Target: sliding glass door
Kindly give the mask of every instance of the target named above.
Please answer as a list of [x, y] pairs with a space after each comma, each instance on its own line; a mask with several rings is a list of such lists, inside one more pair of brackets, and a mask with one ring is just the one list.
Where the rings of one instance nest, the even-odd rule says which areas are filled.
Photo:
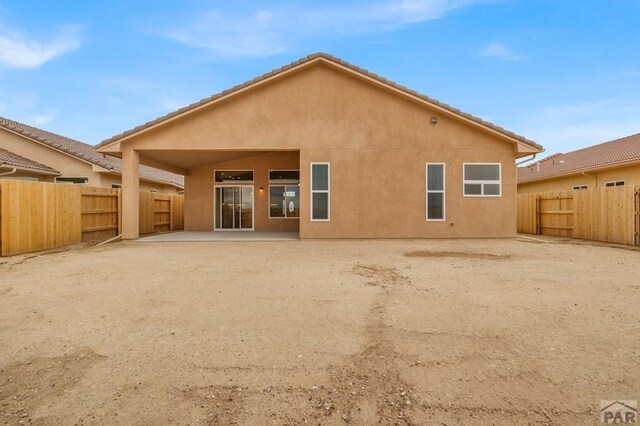
[[215, 186], [214, 202], [215, 230], [253, 230], [253, 186], [242, 185], [244, 186]]

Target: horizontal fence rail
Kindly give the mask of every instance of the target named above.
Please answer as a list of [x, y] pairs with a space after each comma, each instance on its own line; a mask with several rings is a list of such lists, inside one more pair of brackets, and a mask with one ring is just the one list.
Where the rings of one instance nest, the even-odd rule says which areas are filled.
[[517, 229], [519, 233], [523, 233], [575, 238], [632, 245], [640, 245], [640, 188], [631, 186], [564, 191], [529, 193], [518, 194]]
[[[101, 188], [4, 179], [0, 181], [0, 252], [2, 256], [52, 249], [89, 241], [103, 241], [121, 234], [122, 215], [121, 189]], [[145, 234], [183, 229], [183, 196], [140, 192], [140, 228]]]

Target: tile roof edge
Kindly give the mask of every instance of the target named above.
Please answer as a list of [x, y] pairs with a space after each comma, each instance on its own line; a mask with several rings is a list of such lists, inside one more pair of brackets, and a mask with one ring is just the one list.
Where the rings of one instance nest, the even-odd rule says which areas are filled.
[[[593, 170], [599, 170], [621, 166], [632, 165], [637, 163], [640, 164], [640, 159], [631, 159], [633, 160], [620, 161], [604, 164], [598, 166], [592, 167], [583, 167], [543, 176], [539, 178], [527, 179], [522, 181], [518, 178], [518, 183], [526, 183], [556, 178], [564, 176], [570, 176]], [[519, 168], [520, 169], [525, 169], [529, 167]]]
[[365, 69], [361, 68], [333, 55], [323, 52], [316, 52], [237, 85], [231, 88], [219, 92], [183, 107], [118, 134], [94, 146], [96, 150], [112, 143], [131, 136], [156, 125], [159, 125], [179, 115], [193, 111], [223, 96], [236, 93], [242, 89], [247, 88], [254, 84], [279, 75], [283, 72], [309, 63], [316, 59], [323, 59], [345, 67], [353, 71], [373, 79], [381, 83], [401, 91], [408, 95], [415, 96], [427, 102], [449, 111], [454, 114], [502, 134], [507, 137], [526, 144], [543, 152], [543, 147], [535, 142], [513, 132], [468, 113], [464, 112], [459, 109], [387, 79]]

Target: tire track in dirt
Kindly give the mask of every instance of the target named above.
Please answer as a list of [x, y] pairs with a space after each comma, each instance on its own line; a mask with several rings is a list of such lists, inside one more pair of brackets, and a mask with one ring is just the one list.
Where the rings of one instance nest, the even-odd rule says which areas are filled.
[[363, 350], [347, 358], [344, 363], [329, 368], [330, 381], [333, 389], [315, 398], [316, 409], [323, 411], [325, 416], [338, 415], [346, 423], [368, 424], [376, 422], [406, 424], [415, 424], [412, 418], [419, 407], [412, 393], [412, 389], [402, 378], [395, 360], [398, 355], [388, 334], [388, 328], [385, 324], [386, 307], [394, 290], [412, 285], [409, 279], [398, 272], [396, 268], [391, 268], [378, 265], [367, 265], [357, 264], [349, 272], [366, 278], [368, 285], [381, 288], [377, 298], [367, 317], [365, 329], [366, 342]]

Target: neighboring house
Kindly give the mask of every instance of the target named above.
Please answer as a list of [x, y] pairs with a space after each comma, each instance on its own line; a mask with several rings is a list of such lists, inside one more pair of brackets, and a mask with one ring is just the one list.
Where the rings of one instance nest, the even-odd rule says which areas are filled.
[[123, 238], [138, 238], [137, 164], [148, 163], [185, 176], [185, 229], [205, 231], [298, 231], [300, 238], [413, 238], [516, 237], [516, 159], [542, 151], [542, 147], [529, 140], [324, 53], [319, 52], [114, 137], [97, 146], [99, 152], [123, 157]]
[[581, 189], [630, 185], [640, 186], [640, 133], [630, 136], [581, 149], [563, 154], [557, 153], [527, 166], [518, 168], [518, 192], [521, 193]]
[[[0, 178], [7, 178], [70, 184], [83, 184], [91, 186], [111, 188], [121, 186], [121, 159], [96, 152], [92, 146], [81, 142], [4, 118], [0, 117]], [[156, 191], [160, 193], [175, 194], [183, 189], [183, 176], [145, 166], [139, 166], [140, 190]]]

